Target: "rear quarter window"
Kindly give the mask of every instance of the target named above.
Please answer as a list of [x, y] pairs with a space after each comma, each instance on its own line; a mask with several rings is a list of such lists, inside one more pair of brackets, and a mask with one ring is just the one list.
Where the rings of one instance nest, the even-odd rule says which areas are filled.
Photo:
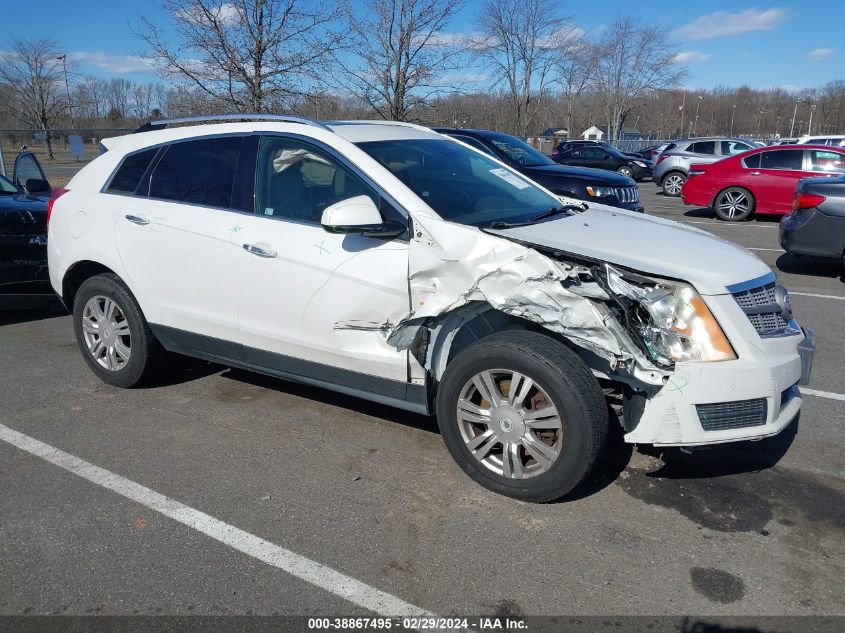
[[113, 193], [131, 193], [135, 192], [143, 176], [157, 152], [159, 148], [154, 148], [126, 156], [115, 173], [106, 189], [106, 192]]

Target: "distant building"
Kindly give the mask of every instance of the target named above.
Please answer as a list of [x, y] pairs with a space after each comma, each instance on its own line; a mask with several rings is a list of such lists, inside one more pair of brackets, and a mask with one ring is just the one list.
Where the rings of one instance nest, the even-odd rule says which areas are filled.
[[561, 127], [550, 127], [543, 131], [541, 135], [543, 137], [551, 137], [557, 139], [569, 138], [569, 133], [568, 129]]
[[[607, 126], [591, 126], [580, 135], [582, 139], [595, 140], [604, 140], [608, 133]], [[637, 141], [643, 139], [640, 131], [635, 128], [622, 127], [619, 140], [630, 141]]]

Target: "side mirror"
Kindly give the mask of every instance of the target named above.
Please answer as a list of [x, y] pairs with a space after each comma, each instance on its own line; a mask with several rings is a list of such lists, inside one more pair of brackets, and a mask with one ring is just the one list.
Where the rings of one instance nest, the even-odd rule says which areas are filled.
[[24, 188], [29, 193], [42, 193], [51, 191], [51, 186], [47, 180], [34, 178], [30, 178], [26, 180]]
[[360, 233], [370, 230], [376, 230], [383, 225], [383, 220], [375, 204], [369, 196], [362, 195], [340, 201], [331, 205], [324, 210], [321, 217], [321, 224], [327, 231], [337, 233]]

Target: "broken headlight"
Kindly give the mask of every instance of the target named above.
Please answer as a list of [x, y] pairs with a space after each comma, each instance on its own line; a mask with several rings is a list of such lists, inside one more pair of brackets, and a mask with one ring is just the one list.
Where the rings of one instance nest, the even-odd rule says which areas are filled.
[[613, 293], [631, 300], [628, 312], [631, 326], [636, 330], [652, 359], [663, 366], [679, 362], [708, 362], [737, 359], [736, 355], [720, 326], [701, 297], [692, 286], [680, 282], [652, 279], [628, 274], [607, 264], [606, 269], [608, 287]]

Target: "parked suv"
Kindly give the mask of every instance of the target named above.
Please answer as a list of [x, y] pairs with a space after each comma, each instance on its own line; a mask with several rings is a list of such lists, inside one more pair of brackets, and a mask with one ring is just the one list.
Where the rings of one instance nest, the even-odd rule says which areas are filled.
[[644, 208], [640, 201], [638, 187], [632, 179], [624, 175], [596, 169], [559, 165], [542, 153], [516, 137], [493, 131], [456, 128], [432, 128], [438, 132], [450, 136], [495, 157], [557, 195], [642, 212]]
[[103, 141], [107, 151], [81, 170], [53, 200], [48, 241], [50, 282], [72, 312], [74, 333], [85, 362], [105, 383], [125, 387], [141, 385], [161, 370], [167, 350], [329, 389], [423, 414], [435, 414], [447, 448], [468, 475], [492, 490], [532, 502], [564, 496], [586, 477], [601, 452], [610, 423], [622, 425], [627, 442], [687, 446], [764, 438], [779, 433], [794, 419], [803, 403], [797, 384], [807, 380], [814, 339], [792, 319], [787, 294], [764, 263], [742, 248], [690, 227], [603, 205], [568, 204], [486, 153], [416, 125], [388, 122], [316, 122], [293, 117], [243, 114], [212, 118], [215, 123], [172, 128], [193, 118], [145, 125], [142, 132]]
[[676, 141], [670, 144], [659, 156], [651, 179], [662, 188], [664, 195], [675, 197], [679, 196], [684, 183], [688, 176], [690, 163], [703, 164], [713, 163], [726, 157], [736, 155], [755, 148], [755, 146], [744, 140], [731, 138], [713, 137], [711, 138], [696, 138]]

